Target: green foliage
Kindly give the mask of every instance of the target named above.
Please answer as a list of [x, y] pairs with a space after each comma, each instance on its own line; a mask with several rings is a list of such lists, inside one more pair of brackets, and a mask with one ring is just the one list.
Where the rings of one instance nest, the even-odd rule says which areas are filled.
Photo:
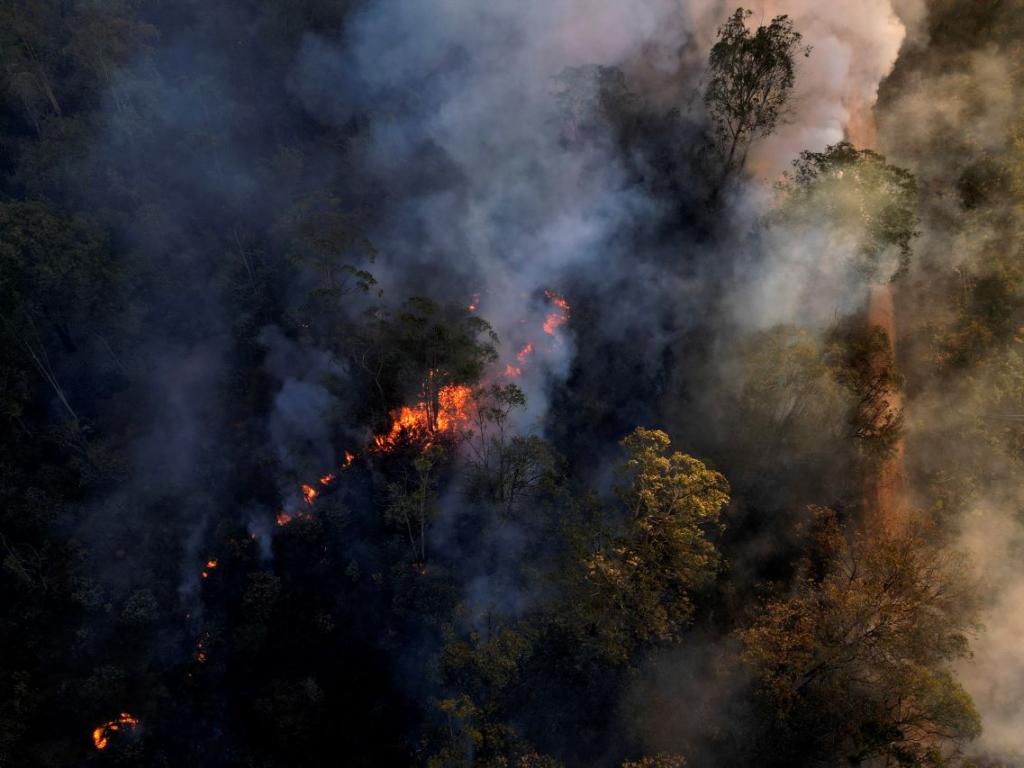
[[408, 540], [412, 562], [421, 569], [425, 569], [427, 561], [426, 534], [430, 523], [439, 513], [435, 467], [446, 458], [444, 450], [440, 445], [430, 445], [412, 460], [412, 472], [405, 470], [401, 481], [389, 483], [387, 490], [388, 501], [384, 511], [384, 516], [388, 523], [402, 530]]
[[490, 627], [486, 635], [476, 630], [459, 639], [449, 627], [441, 661], [443, 678], [447, 686], [458, 693], [435, 702], [436, 710], [444, 719], [439, 751], [428, 760], [428, 765], [478, 765], [499, 766], [544, 764], [542, 756], [536, 755], [517, 733], [504, 720], [505, 713], [503, 707], [512, 688], [521, 683], [522, 670], [533, 650], [533, 639], [526, 628], [499, 625]]
[[[718, 537], [730, 490], [723, 476], [673, 447], [661, 431], [639, 429], [627, 438], [616, 494], [606, 503], [587, 487], [609, 424], [632, 417], [634, 403], [568, 385], [554, 396], [545, 438], [523, 428], [523, 390], [488, 379], [498, 348], [493, 328], [465, 308], [418, 296], [388, 311], [370, 268], [378, 254], [365, 232], [385, 227], [403, 191], [359, 167], [370, 131], [424, 100], [401, 92], [347, 106], [344, 126], [315, 108], [292, 73], [351, 35], [350, 2], [310, 1], [230, 4], [0, 0], [0, 335], [5, 351], [0, 374], [0, 765], [196, 765], [217, 758], [237, 766], [410, 765], [534, 768], [618, 763], [638, 751], [617, 721], [624, 688], [650, 652], [687, 653], [691, 622], [712, 634], [733, 629], [749, 583], [722, 574], [727, 545], [756, 573], [764, 559], [739, 530], [735, 544]], [[838, 538], [826, 524], [787, 593], [788, 582], [740, 632], [764, 696], [753, 727], [779, 735], [779, 751], [757, 756], [770, 764], [885, 760], [906, 765], [939, 765], [979, 728], [970, 700], [949, 673], [974, 615], [950, 554], [916, 543]], [[964, 440], [995, 449], [960, 462], [959, 480], [981, 493], [1024, 458], [1019, 255], [999, 215], [1019, 215], [1024, 149], [1017, 125], [1004, 161], [991, 150], [966, 158], [949, 188], [975, 216], [972, 244], [990, 230], [981, 260], [965, 260], [946, 317], [928, 330], [936, 363], [959, 387]], [[883, 337], [836, 332], [827, 343], [790, 327], [756, 337], [741, 352], [735, 434], [738, 476], [757, 468], [738, 501], [763, 522], [759, 541], [790, 532], [755, 501], [757, 489], [827, 467], [850, 474], [846, 452], [822, 459], [851, 401], [900, 383]], [[598, 142], [601, 159], [613, 158], [706, 237], [722, 223], [689, 212], [691, 127], [670, 102], [663, 112], [631, 90], [631, 66], [568, 68], [554, 84], [565, 152]], [[801, 157], [780, 198], [786, 225], [837, 227], [858, 243], [858, 269], [873, 279], [890, 250], [904, 263], [915, 228], [913, 179], [875, 154], [840, 145]], [[329, 352], [352, 377], [331, 382], [340, 404], [323, 444], [359, 454], [341, 470], [333, 453], [322, 459], [337, 476], [285, 526], [274, 526], [283, 469], [265, 429], [276, 393], [257, 334], [269, 324]], [[751, 144], [786, 120], [799, 55], [809, 53], [786, 16], [751, 30], [741, 9], [719, 30], [704, 95], [726, 175], [741, 170]], [[451, 440], [411, 441], [395, 452], [362, 449], [399, 406], [424, 404], [435, 423], [444, 387], [472, 387], [473, 399]], [[599, 379], [630, 379], [639, 364], [607, 355], [603, 303], [574, 310], [580, 366], [596, 359]], [[143, 722], [100, 754], [89, 743], [92, 728], [127, 708]], [[178, 467], [146, 467], [154, 443], [197, 472], [176, 488]], [[192, 426], [192, 378], [207, 366], [218, 371]], [[679, 768], [684, 758], [663, 753], [621, 763], [630, 768]], [[492, 584], [515, 590], [516, 607], [483, 603]], [[686, 366], [705, 341], [679, 340]], [[208, 341], [214, 362], [190, 354]], [[720, 742], [740, 732], [715, 722]], [[689, 439], [711, 420], [694, 417]], [[198, 577], [207, 555], [220, 565]]]
[[870, 467], [893, 454], [903, 434], [903, 411], [898, 405], [897, 397], [905, 382], [898, 370], [890, 339], [882, 329], [876, 326], [865, 327], [858, 322], [851, 322], [833, 329], [826, 357], [834, 379], [849, 392], [856, 403], [847, 416], [851, 436], [857, 440], [862, 457]]
[[[403, 305], [390, 329], [395, 352], [403, 366], [421, 376], [432, 370], [443, 376], [443, 383], [474, 383], [479, 380], [486, 365], [497, 360], [496, 350], [497, 336], [486, 321], [460, 307], [442, 307], [426, 297], [413, 297]], [[437, 386], [443, 385], [440, 378]]]
[[906, 269], [911, 253], [911, 242], [917, 234], [917, 183], [911, 172], [887, 163], [884, 157], [870, 150], [858, 150], [846, 141], [817, 152], [804, 151], [794, 163], [794, 170], [779, 185], [781, 200], [777, 218], [788, 226], [812, 228], [827, 225], [834, 232], [849, 238], [856, 254], [855, 269], [868, 280], [874, 281], [885, 275], [883, 269], [887, 267], [893, 276]]
[[425, 404], [432, 429], [440, 409], [439, 394], [445, 386], [458, 385], [474, 386], [479, 382], [487, 366], [497, 359], [497, 336], [487, 322], [459, 305], [442, 306], [425, 297], [412, 297], [393, 314], [385, 310], [376, 311], [359, 331], [354, 357], [378, 400], [380, 417], [388, 414], [397, 406], [418, 400]]
[[369, 292], [376, 283], [372, 273], [357, 265], [364, 262], [372, 263], [376, 259], [377, 250], [361, 231], [351, 216], [347, 214], [341, 201], [321, 195], [312, 195], [295, 204], [280, 227], [291, 240], [290, 258], [296, 263], [307, 267], [316, 273], [318, 280], [310, 295], [311, 309], [336, 306], [340, 299], [354, 291]]
[[16, 103], [19, 112], [40, 138], [62, 131], [61, 123], [71, 122], [74, 113], [85, 105], [94, 106], [99, 100], [105, 87], [123, 65], [148, 48], [158, 37], [154, 27], [135, 18], [132, 3], [119, 0], [101, 3], [56, 3], [43, 0], [3, 0], [0, 4], [0, 66], [6, 94]]
[[849, 436], [848, 422], [858, 398], [844, 386], [836, 375], [831, 346], [809, 330], [787, 326], [782, 326], [756, 334], [743, 342], [738, 352], [738, 377], [742, 383], [733, 417], [738, 428], [732, 444], [741, 456], [742, 474], [756, 474], [759, 486], [769, 477], [775, 477], [791, 468], [802, 473], [812, 466], [827, 474], [844, 471], [852, 455], [841, 445]]
[[751, 143], [756, 137], [769, 135], [784, 117], [795, 78], [795, 60], [798, 55], [809, 56], [811, 48], [801, 46], [802, 35], [795, 30], [788, 16], [776, 16], [767, 26], [759, 26], [753, 33], [746, 27], [746, 20], [752, 16], [752, 11], [739, 8], [718, 31], [718, 39], [710, 53], [708, 79], [704, 99], [715, 133], [718, 149], [722, 157], [726, 175], [742, 169]]
[[527, 398], [516, 384], [495, 385], [480, 389], [475, 395], [471, 427], [465, 432], [463, 445], [468, 455], [469, 475], [468, 481], [471, 498], [493, 504], [507, 517], [515, 516], [522, 505], [535, 501], [541, 494], [554, 492], [560, 477], [562, 460], [546, 440], [534, 435], [523, 436], [514, 433], [509, 422], [512, 411], [525, 407]]
[[638, 428], [621, 442], [627, 457], [620, 469], [621, 482], [616, 491], [623, 517], [621, 524], [600, 537], [598, 548], [581, 554], [581, 572], [573, 599], [574, 618], [586, 640], [601, 655], [616, 663], [625, 663], [643, 646], [677, 640], [693, 613], [692, 593], [712, 580], [719, 566], [719, 555], [709, 536], [720, 528], [719, 514], [729, 499], [729, 486], [724, 477], [691, 456], [670, 450], [671, 443], [665, 432]]
[[1021, 264], [1021, 248], [1007, 242], [989, 216], [980, 215], [965, 226], [963, 235], [979, 252], [976, 264], [959, 268], [953, 297], [954, 313], [949, 323], [936, 327], [934, 341], [937, 365], [952, 371], [964, 371], [984, 361], [986, 357], [1018, 342], [1024, 322], [1024, 268]]
[[45, 204], [36, 202], [0, 202], [0, 335], [10, 351], [9, 361], [0, 377], [0, 400], [4, 413], [12, 422], [17, 423], [29, 399], [28, 377], [30, 369], [51, 388], [74, 421], [78, 417], [58, 377], [54, 356], [58, 351], [73, 352], [85, 336], [106, 330], [96, 322], [110, 311], [117, 298], [116, 272], [102, 236], [83, 219], [63, 216]]

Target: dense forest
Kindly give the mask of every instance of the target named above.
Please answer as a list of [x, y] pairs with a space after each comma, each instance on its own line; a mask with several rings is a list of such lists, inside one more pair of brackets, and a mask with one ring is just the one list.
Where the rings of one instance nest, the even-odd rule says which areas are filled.
[[0, 766], [397, 766], [509, 768], [760, 766], [1024, 766], [1024, 47], [1023, 0], [759, 0], [746, 9], [712, 0], [175, 0], [0, 0]]

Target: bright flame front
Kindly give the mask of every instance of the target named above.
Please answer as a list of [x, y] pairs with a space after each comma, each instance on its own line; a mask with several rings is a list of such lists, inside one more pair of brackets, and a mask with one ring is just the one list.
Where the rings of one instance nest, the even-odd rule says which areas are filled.
[[119, 731], [132, 729], [139, 724], [139, 720], [127, 712], [121, 712], [117, 718], [106, 722], [94, 729], [92, 736], [95, 747], [99, 750], [103, 750], [108, 746], [111, 734]]

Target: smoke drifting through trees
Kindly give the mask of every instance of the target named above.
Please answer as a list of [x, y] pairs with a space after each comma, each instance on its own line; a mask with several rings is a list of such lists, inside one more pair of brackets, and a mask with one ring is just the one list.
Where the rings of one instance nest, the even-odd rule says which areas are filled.
[[[1020, 257], [998, 248], [1016, 236], [1022, 193], [1017, 94], [1021, 68], [1012, 8], [887, 3], [762, 2], [733, 18], [763, 30], [791, 30], [777, 107], [740, 162], [715, 138], [708, 56], [733, 6], [669, 2], [306, 2], [295, 4], [0, 4], [5, 79], [0, 250], [5, 340], [14, 351], [0, 381], [9, 436], [3, 442], [4, 635], [14, 638], [1, 664], [0, 761], [58, 766], [114, 760], [147, 765], [620, 765], [827, 764], [845, 760], [951, 761], [978, 728], [969, 700], [947, 673], [975, 616], [966, 580], [950, 587], [962, 601], [932, 601], [922, 553], [946, 564], [954, 539], [989, 557], [994, 595], [975, 665], [958, 666], [989, 730], [980, 748], [1012, 756], [1017, 697], [993, 686], [994, 670], [1020, 669], [1012, 638], [1013, 553], [979, 534], [978, 516], [1018, 537]], [[863, 322], [868, 289], [895, 277], [898, 357], [886, 385], [905, 377], [908, 476], [920, 516], [937, 520], [923, 539], [858, 539], [866, 478], [889, 446], [861, 418], [882, 347]], [[870, 632], [878, 600], [910, 596], [909, 621], [884, 613], [885, 640], [819, 677], [845, 622]], [[904, 41], [904, 19], [913, 35], [886, 86], [875, 155], [871, 106]], [[446, 387], [465, 394], [465, 417], [437, 424]], [[805, 149], [804, 164], [785, 192], [771, 186]], [[864, 561], [872, 573], [839, 591], [849, 563]], [[909, 254], [914, 206], [920, 201], [921, 232]], [[876, 214], [890, 211], [901, 226], [875, 230]], [[895, 712], [891, 701], [914, 701], [913, 717]]]

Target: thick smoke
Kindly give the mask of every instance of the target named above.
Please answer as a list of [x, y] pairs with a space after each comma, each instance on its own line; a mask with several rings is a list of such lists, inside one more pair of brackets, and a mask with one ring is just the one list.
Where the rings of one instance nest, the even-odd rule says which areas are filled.
[[568, 68], [596, 64], [619, 65], [653, 45], [669, 46], [683, 37], [684, 16], [669, 2], [653, 2], [627, 8], [617, 3], [546, 2], [477, 4], [468, 2], [424, 3], [390, 0], [370, 5], [353, 20], [339, 45], [312, 36], [305, 41], [295, 84], [310, 109], [341, 126], [363, 105], [387, 105], [362, 142], [362, 171], [401, 192], [370, 236], [384, 254], [378, 271], [386, 292], [399, 295], [413, 287], [467, 304], [477, 295], [479, 313], [493, 323], [503, 342], [502, 359], [510, 362], [527, 342], [539, 352], [522, 366], [533, 428], [542, 422], [549, 375], [565, 379], [573, 346], [539, 333], [549, 308], [543, 299], [543, 290], [563, 291], [568, 278], [591, 272], [613, 281], [630, 261], [629, 241], [620, 234], [657, 215], [657, 204], [628, 184], [619, 160], [604, 141], [569, 152], [564, 146], [566, 115], [558, 100], [559, 76]]
[[1020, 509], [1024, 498], [983, 502], [963, 516], [961, 545], [971, 554], [990, 597], [986, 606], [984, 630], [972, 643], [973, 658], [961, 664], [958, 671], [975, 701], [984, 722], [984, 731], [976, 750], [1006, 759], [1020, 758], [1024, 753], [1024, 735], [1020, 727], [1024, 714], [1024, 660], [1020, 648], [1020, 640], [1024, 631], [1024, 581], [1020, 576], [1021, 558], [1024, 551], [1024, 524], [1007, 509]]
[[[879, 120], [880, 150], [917, 175], [922, 193], [922, 227], [913, 262], [900, 290], [902, 336], [907, 340], [902, 362], [916, 393], [908, 402], [906, 419], [909, 469], [932, 493], [921, 495], [950, 517], [961, 544], [973, 555], [988, 595], [981, 634], [972, 641], [973, 659], [958, 670], [982, 717], [984, 730], [974, 750], [989, 757], [1019, 762], [1024, 751], [1020, 730], [1024, 692], [1019, 637], [1024, 583], [1021, 579], [1022, 503], [1019, 474], [1019, 450], [1012, 442], [1022, 405], [1014, 381], [1017, 357], [1014, 350], [978, 339], [970, 367], [941, 371], [935, 366], [935, 341], [963, 322], [956, 312], [970, 311], [969, 286], [1005, 271], [1022, 223], [1021, 210], [999, 180], [984, 187], [975, 183], [1014, 155], [1013, 137], [1019, 134], [1019, 77], [1014, 71], [1014, 30], [1020, 11], [1012, 5], [993, 7], [975, 29], [956, 17], [956, 7], [930, 2], [928, 16], [915, 18], [908, 54], [885, 89]], [[944, 488], [970, 488], [946, 499]], [[949, 295], [959, 296], [959, 307], [949, 305]]]
[[765, 21], [778, 14], [788, 14], [813, 50], [809, 59], [801, 59], [794, 96], [795, 104], [789, 123], [759, 145], [752, 154], [752, 165], [756, 172], [771, 177], [787, 168], [788, 162], [802, 150], [817, 151], [846, 137], [861, 148], [872, 148], [875, 143], [872, 112], [881, 81], [892, 69], [906, 34], [905, 26], [889, 0], [820, 3], [813, 0], [770, 0], [749, 5]]
[[[600, 302], [600, 311], [586, 314], [604, 342], [629, 346], [637, 369], [660, 370], [679, 332], [693, 327], [707, 309], [707, 292], [725, 264], [736, 263], [734, 273], [758, 276], [736, 300], [742, 326], [808, 319], [821, 323], [863, 299], [851, 290], [846, 258], [819, 256], [836, 244], [836, 233], [822, 232], [820, 243], [797, 243], [784, 235], [759, 253], [736, 238], [711, 246], [674, 222], [671, 204], [635, 178], [647, 160], [634, 155], [628, 168], [607, 127], [585, 141], [574, 141], [574, 127], [594, 115], [575, 113], [565, 73], [586, 66], [618, 67], [625, 73], [627, 86], [642, 102], [700, 122], [700, 103], [692, 98], [717, 29], [732, 8], [722, 3], [684, 3], [656, 0], [626, 7], [613, 2], [474, 3], [453, 1], [438, 4], [390, 0], [367, 5], [349, 22], [341, 40], [307, 35], [290, 86], [316, 118], [343, 128], [372, 104], [376, 116], [358, 141], [359, 171], [377, 188], [396, 190], [379, 208], [369, 235], [383, 255], [376, 271], [388, 296], [420, 291], [466, 303], [479, 294], [479, 313], [493, 323], [501, 338], [503, 365], [528, 341], [542, 352], [523, 368], [522, 384], [531, 402], [525, 428], [542, 428], [550, 390], [571, 373], [575, 346], [536, 335], [546, 310], [541, 291], [577, 288]], [[800, 64], [794, 110], [777, 134], [755, 146], [751, 164], [758, 176], [775, 177], [804, 149], [819, 150], [855, 132], [854, 122], [867, 122], [879, 82], [891, 67], [905, 33], [888, 2], [874, 2], [869, 9], [801, 2], [754, 4], [755, 22], [788, 12], [814, 52]], [[732, 219], [741, 234], [767, 202], [762, 189], [754, 187], [740, 193]], [[634, 399], [620, 405], [620, 423], [651, 420], [650, 393], [639, 385]], [[700, 137], [681, 122], [679, 155], [696, 152]], [[674, 183], [698, 191], [705, 182], [689, 172]], [[672, 266], [682, 261], [695, 265], [681, 272]], [[731, 253], [751, 254], [734, 263]]]
[[[707, 345], [729, 357], [752, 333], [786, 323], [819, 331], [862, 308], [866, 286], [852, 268], [854, 243], [835, 229], [751, 235], [751, 225], [771, 204], [770, 185], [802, 150], [818, 151], [847, 137], [862, 147], [876, 145], [872, 112], [881, 82], [889, 73], [909, 32], [916, 46], [926, 41], [921, 4], [914, 0], [824, 3], [805, 0], [749, 2], [756, 23], [787, 13], [814, 51], [799, 63], [793, 109], [776, 134], [755, 144], [749, 161], [755, 179], [734, 192], [721, 238], [690, 224], [645, 175], [649, 161], [639, 153], [625, 157], [608, 125], [581, 138], [575, 128], [595, 121], [593, 89], [577, 112], [566, 73], [583, 66], [619, 67], [642, 104], [678, 113], [679, 155], [700, 151], [701, 105], [693, 96], [718, 27], [735, 6], [719, 2], [584, 0], [376, 0], [354, 12], [343, 28], [304, 34], [292, 59], [248, 79], [275, 79], [263, 115], [233, 113], [227, 55], [209, 44], [210, 29], [234, 20], [213, 10], [185, 40], [173, 40], [112, 89], [108, 130], [90, 162], [89, 179], [139, 175], [151, 182], [137, 207], [161, 242], [137, 244], [137, 250], [169, 261], [163, 333], [177, 345], [159, 345], [164, 367], [139, 374], [166, 403], [139, 444], [139, 485], [202, 485], [208, 474], [227, 475], [225, 457], [213, 461], [211, 446], [224, 444], [230, 405], [221, 398], [231, 323], [216, 309], [193, 314], [193, 305], [216, 308], [238, 286], [208, 285], [203, 259], [245, 259], [220, 232], [253, 230], [321, 182], [346, 189], [344, 197], [365, 212], [366, 234], [382, 255], [372, 268], [390, 305], [413, 293], [475, 306], [501, 338], [501, 371], [529, 342], [535, 346], [519, 380], [530, 400], [520, 430], [541, 433], [561, 388], [583, 369], [631, 393], [616, 402], [617, 412], [592, 416], [610, 432], [653, 420], [664, 407], [685, 436], [700, 433], [717, 413], [669, 401], [667, 379], [689, 362], [672, 358], [681, 333], [718, 325]], [[297, 481], [338, 460], [337, 397], [327, 381], [347, 374], [326, 352], [299, 345], [274, 327], [259, 336], [269, 380], [266, 423], [251, 426], [275, 458], [280, 502], [293, 504]], [[966, 107], [947, 93], [981, 93], [980, 136], [1004, 137], [1012, 108], [998, 57], [978, 50], [969, 70], [914, 81], [887, 110], [877, 145], [924, 178], [959, 172], [943, 152], [909, 156], [921, 125], [926, 146], [964, 122]], [[992, 556], [1000, 597], [968, 678], [991, 727], [992, 748], [1021, 749], [1012, 727], [1021, 688], [1019, 661], [1011, 688], [999, 688], [997, 673], [1010, 667], [1022, 593], [1002, 541], [982, 538], [969, 517], [964, 539]], [[524, 542], [516, 526], [488, 520], [492, 548], [465, 562], [463, 590], [471, 611], [518, 615], [534, 596], [507, 576]], [[286, 133], [303, 119], [351, 137], [344, 168], [320, 167], [318, 155], [260, 163], [258, 125]], [[675, 658], [654, 660], [651, 673], [626, 697], [644, 715], [644, 701], [675, 702], [719, 679], [702, 671], [711, 653], [703, 644]], [[928, 258], [978, 260], [977, 238], [951, 249], [939, 225], [944, 202], [939, 196], [919, 245]], [[155, 99], [139, 109], [157, 129], [148, 140], [138, 140], [131, 114], [115, 98], [155, 71], [162, 74]], [[184, 569], [193, 583], [207, 514], [219, 500], [202, 498], [182, 515]], [[551, 336], [541, 330], [551, 306], [546, 289], [566, 295], [596, 350], [583, 360], [572, 323]], [[659, 749], [673, 747], [677, 716], [664, 707], [642, 726], [640, 738]], [[684, 374], [712, 391], [740, 387], [727, 364]], [[708, 718], [733, 716], [739, 681], [701, 702]], [[454, 497], [444, 507], [457, 512], [439, 523], [431, 545], [451, 549], [462, 508]], [[618, 455], [608, 443], [588, 447], [588, 469], [597, 478]], [[698, 199], [705, 183], [688, 167], [672, 183]], [[256, 506], [251, 530], [267, 538], [267, 509]], [[300, 102], [304, 115], [280, 117], [289, 98]], [[650, 391], [641, 391], [639, 370], [655, 372]], [[349, 446], [368, 438], [339, 425]], [[302, 163], [306, 175], [298, 182], [283, 169]], [[912, 429], [926, 421], [923, 411], [907, 416]], [[723, 274], [733, 282], [717, 307]], [[949, 403], [937, 395], [927, 407], [940, 411]], [[176, 291], [185, 286], [191, 298], [186, 308]], [[627, 348], [632, 358], [607, 354]], [[926, 280], [927, 266], [910, 279]]]
[[[334, 419], [340, 408], [328, 386], [333, 382], [345, 382], [346, 368], [326, 352], [304, 347], [286, 337], [277, 327], [267, 327], [259, 334], [259, 341], [266, 351], [265, 366], [277, 388], [273, 398], [273, 406], [268, 425], [268, 436], [277, 453], [280, 466], [292, 474], [293, 487], [299, 479], [312, 477], [334, 466], [341, 451], [334, 444]], [[352, 445], [362, 436], [351, 435]]]

